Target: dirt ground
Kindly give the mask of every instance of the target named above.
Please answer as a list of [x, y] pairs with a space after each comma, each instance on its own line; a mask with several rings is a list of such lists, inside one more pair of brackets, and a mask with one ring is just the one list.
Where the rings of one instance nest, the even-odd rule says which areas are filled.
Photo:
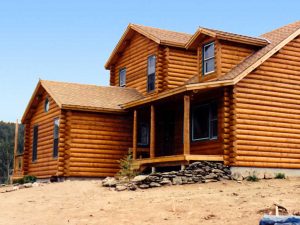
[[[258, 212], [273, 207], [274, 202], [283, 205], [290, 211], [300, 211], [300, 178], [284, 180], [262, 180], [258, 182], [246, 182], [238, 183], [233, 181], [165, 187], [145, 190], [117, 192], [100, 186], [100, 181], [68, 181], [60, 183], [53, 183], [31, 188], [5, 193], [0, 193], [0, 225], [17, 225], [54, 225], [75, 224], [82, 225], [86, 224], [109, 225], [148, 225], [203, 224], [208, 225], [212, 224], [249, 225], [257, 224], [264, 213]], [[4, 188], [0, 188], [0, 192], [3, 192]]]

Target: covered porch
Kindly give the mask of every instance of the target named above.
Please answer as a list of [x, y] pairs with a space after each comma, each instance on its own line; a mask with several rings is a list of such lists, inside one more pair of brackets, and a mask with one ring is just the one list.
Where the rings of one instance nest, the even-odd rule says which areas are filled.
[[[155, 167], [164, 166], [181, 166], [183, 167], [193, 161], [223, 161], [222, 122], [223, 124], [223, 94], [222, 90], [213, 90], [215, 91], [196, 92], [186, 93], [183, 95], [174, 96], [133, 109], [133, 141], [132, 152], [135, 169], [142, 169], [146, 167], [152, 167], [153, 171]], [[214, 116], [210, 115], [212, 110], [210, 106], [212, 102], [216, 105]]]

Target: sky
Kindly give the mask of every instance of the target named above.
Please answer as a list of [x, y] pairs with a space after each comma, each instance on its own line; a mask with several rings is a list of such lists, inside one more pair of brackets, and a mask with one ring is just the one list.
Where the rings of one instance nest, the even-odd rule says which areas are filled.
[[0, 121], [12, 121], [20, 120], [39, 79], [102, 85], [108, 85], [109, 77], [109, 72], [103, 68], [105, 63], [129, 23], [133, 23], [190, 33], [194, 33], [199, 26], [218, 29], [247, 35], [256, 36], [276, 28], [300, 19], [300, 1], [294, 0], [277, 1], [273, 0], [226, 1], [216, 0], [212, 1], [176, 0], [133, 0], [124, 1], [108, 0], [104, 1], [98, 0], [53, 0], [49, 1], [31, 0], [0, 0], [0, 115]]

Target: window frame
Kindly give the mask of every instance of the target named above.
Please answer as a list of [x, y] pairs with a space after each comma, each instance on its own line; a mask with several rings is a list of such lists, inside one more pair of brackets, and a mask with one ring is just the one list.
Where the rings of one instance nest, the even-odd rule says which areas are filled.
[[[38, 151], [37, 153], [38, 147], [38, 141], [39, 125], [37, 124], [35, 125], [34, 125], [33, 129], [32, 144], [32, 162], [36, 162], [37, 161]], [[37, 128], [37, 132], [36, 130]]]
[[[215, 53], [215, 42], [213, 41], [208, 43], [204, 45], [203, 44], [202, 51], [202, 75], [205, 76], [215, 72], [215, 58], [216, 60]], [[213, 45], [214, 53], [212, 57], [205, 58], [205, 47], [212, 45]], [[205, 73], [206, 69], [205, 62], [209, 60], [210, 60], [213, 59], [214, 61], [214, 69], [212, 71], [206, 72]]]
[[[156, 88], [156, 83], [155, 85], [156, 81], [156, 55], [150, 55], [149, 57], [148, 55], [147, 62], [147, 93], [149, 93], [154, 92]], [[155, 61], [154, 66], [154, 73], [149, 73], [149, 65], [150, 59], [153, 57]], [[154, 88], [150, 90], [149, 87], [149, 80], [150, 80], [149, 78], [152, 74], [154, 77], [153, 84], [154, 82]]]
[[[217, 140], [219, 136], [219, 127], [217, 126], [217, 135], [215, 136], [212, 135], [212, 123], [213, 121], [217, 121], [217, 125], [218, 125], [219, 118], [218, 117], [218, 102], [216, 101], [206, 103], [197, 105], [198, 106], [193, 107], [192, 111], [191, 130], [191, 139], [193, 142], [200, 141], [204, 141]], [[209, 118], [207, 122], [208, 124], [208, 135], [207, 137], [199, 138], [194, 138], [194, 124], [195, 110], [202, 107], [206, 107], [204, 106], [208, 106], [209, 110]], [[213, 118], [213, 113], [212, 111], [213, 105], [216, 105], [217, 109], [216, 118]]]
[[[119, 72], [119, 86], [122, 87], [126, 87], [126, 74], [127, 70], [126, 72], [126, 67], [124, 67], [120, 69]], [[124, 70], [124, 83], [120, 82], [122, 81], [121, 78], [121, 72], [123, 72]]]
[[[60, 122], [60, 118], [58, 117], [56, 118], [54, 118], [53, 123], [54, 127], [53, 125], [53, 157], [54, 159], [58, 158], [59, 144], [59, 132]], [[56, 135], [56, 121], [58, 121], [57, 130], [58, 128], [57, 133], [57, 137], [55, 137]]]

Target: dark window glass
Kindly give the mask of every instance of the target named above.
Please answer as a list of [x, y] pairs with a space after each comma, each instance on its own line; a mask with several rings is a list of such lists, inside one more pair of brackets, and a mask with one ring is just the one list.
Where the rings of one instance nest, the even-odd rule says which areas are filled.
[[212, 43], [205, 45], [203, 48], [203, 73], [204, 75], [208, 73], [214, 72], [215, 68], [215, 56], [214, 52], [215, 46], [214, 48], [214, 43]]
[[144, 123], [140, 123], [138, 129], [138, 145], [143, 146], [147, 146], [149, 143], [149, 128], [148, 124]]
[[58, 155], [58, 151], [59, 137], [59, 120], [57, 117], [54, 121], [54, 131], [53, 136], [54, 134], [53, 141], [53, 156], [55, 159]]
[[121, 87], [125, 87], [126, 85], [126, 69], [124, 68], [125, 69], [121, 69], [119, 72], [119, 86]]
[[45, 99], [44, 108], [44, 112], [48, 112], [50, 108], [50, 102], [48, 98]]
[[38, 125], [36, 125], [35, 127], [34, 125], [33, 132], [33, 138], [32, 153], [32, 160], [33, 162], [37, 160], [37, 154], [38, 138]]
[[149, 56], [148, 58], [148, 62], [147, 77], [147, 91], [150, 92], [154, 90], [155, 90], [155, 76], [156, 70], [155, 72], [156, 64], [156, 58], [153, 54], [153, 56]]
[[214, 139], [216, 139], [218, 135], [218, 108], [216, 103], [209, 103], [211, 104], [207, 104], [195, 107], [193, 110], [192, 119], [192, 140]]

